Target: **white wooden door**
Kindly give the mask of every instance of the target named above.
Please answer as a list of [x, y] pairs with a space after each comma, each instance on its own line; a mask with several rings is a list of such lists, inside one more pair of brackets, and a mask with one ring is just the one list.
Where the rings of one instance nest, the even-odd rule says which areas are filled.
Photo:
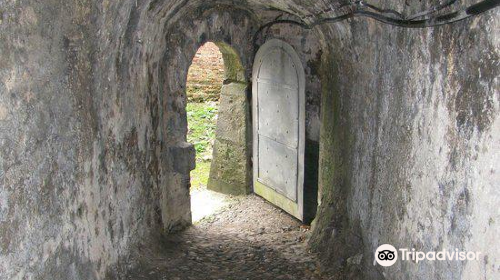
[[297, 54], [291, 46], [280, 40], [273, 39], [265, 43], [259, 50], [256, 56], [253, 69], [253, 138], [254, 192], [301, 220], [303, 220], [303, 192], [304, 170], [305, 124], [305, 81], [303, 67]]

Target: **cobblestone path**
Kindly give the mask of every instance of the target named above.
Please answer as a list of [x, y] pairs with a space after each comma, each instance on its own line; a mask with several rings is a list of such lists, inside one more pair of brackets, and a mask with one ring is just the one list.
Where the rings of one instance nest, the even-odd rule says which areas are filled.
[[250, 195], [234, 202], [217, 214], [202, 220], [197, 224], [180, 233], [170, 235], [164, 238], [161, 244], [153, 248], [143, 248], [135, 261], [134, 268], [119, 277], [121, 279], [160, 279], [171, 280], [208, 279], [241, 280], [248, 279], [270, 280], [279, 279], [329, 279], [319, 274], [319, 265], [313, 254], [309, 253], [306, 244], [306, 240], [308, 233], [308, 227], [254, 195]]

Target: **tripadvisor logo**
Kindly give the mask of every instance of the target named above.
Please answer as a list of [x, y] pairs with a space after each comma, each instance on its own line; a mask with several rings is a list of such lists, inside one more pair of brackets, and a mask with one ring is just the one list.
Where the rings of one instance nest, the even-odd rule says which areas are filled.
[[398, 250], [390, 244], [384, 244], [379, 246], [375, 252], [375, 256], [374, 266], [376, 262], [377, 263], [382, 266], [386, 267], [391, 266], [397, 261], [398, 257], [398, 252], [399, 250], [400, 259], [403, 261], [412, 261], [416, 263], [426, 260], [429, 261], [441, 261], [445, 260], [450, 261], [463, 261], [467, 260], [471, 261], [475, 260], [479, 260], [479, 256], [482, 252], [472, 252], [460, 251], [459, 249], [449, 250], [444, 249], [440, 251], [431, 251], [427, 252], [417, 251], [414, 249], [401, 248]]
[[398, 257], [398, 253], [396, 249], [392, 245], [388, 244], [384, 244], [380, 246], [376, 249], [375, 255], [375, 259], [378, 264], [382, 266], [391, 266], [396, 262]]

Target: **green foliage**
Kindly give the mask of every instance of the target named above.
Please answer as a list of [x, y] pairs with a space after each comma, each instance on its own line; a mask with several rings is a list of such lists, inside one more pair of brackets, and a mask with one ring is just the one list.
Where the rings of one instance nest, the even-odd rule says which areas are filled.
[[187, 108], [187, 114], [189, 130], [187, 137], [188, 142], [194, 144], [198, 157], [204, 157], [211, 154], [213, 142], [215, 138], [215, 134], [217, 110], [216, 104], [212, 102], [208, 102], [206, 103], [188, 103]]
[[188, 103], [187, 108], [188, 127], [189, 127], [187, 138], [188, 142], [194, 144], [196, 151], [196, 157], [197, 161], [196, 165], [196, 169], [191, 172], [191, 184], [192, 188], [202, 188], [206, 187], [208, 180], [210, 168], [213, 145], [215, 138], [215, 134], [217, 115], [218, 110], [216, 102], [204, 102], [202, 103]]
[[194, 189], [199, 189], [206, 188], [208, 182], [211, 164], [211, 161], [208, 161], [198, 160], [196, 164], [196, 168], [190, 173], [191, 179], [191, 188]]

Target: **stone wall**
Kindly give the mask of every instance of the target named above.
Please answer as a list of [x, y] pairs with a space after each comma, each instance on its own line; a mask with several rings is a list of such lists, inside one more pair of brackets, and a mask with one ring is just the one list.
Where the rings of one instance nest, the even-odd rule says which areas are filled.
[[179, 15], [178, 8], [182, 3], [171, 1], [50, 1], [2, 1], [0, 7], [0, 49], [2, 56], [0, 64], [0, 139], [1, 143], [0, 232], [0, 279], [103, 279], [109, 269], [141, 242], [151, 242], [150, 238], [158, 232], [176, 230], [190, 223], [189, 186], [189, 171], [194, 167], [194, 149], [185, 141], [187, 126], [185, 115], [185, 82], [189, 64], [199, 46], [210, 39], [235, 43], [239, 52], [252, 53], [246, 36], [252, 25], [245, 11], [221, 9], [185, 9]]
[[[95, 41], [96, 33], [92, 23], [92, 3], [88, 1], [0, 1], [0, 145], [0, 279], [77, 279], [81, 274], [93, 278], [103, 273], [109, 263], [115, 261], [132, 236], [142, 234], [148, 222], [152, 225], [156, 222], [151, 210], [154, 204], [145, 204], [154, 187], [149, 170], [137, 167], [152, 155], [144, 149], [148, 142], [137, 143], [139, 130], [128, 127], [114, 135], [107, 130], [99, 120], [99, 100], [92, 74], [96, 52]], [[145, 118], [142, 125], [147, 126], [149, 118]]]
[[[498, 222], [500, 147], [500, 101], [498, 72], [500, 49], [498, 31], [500, 22], [498, 10], [473, 19], [451, 25], [421, 30], [403, 29], [380, 24], [371, 20], [357, 19], [324, 29], [325, 33], [330, 39], [324, 57], [323, 72], [325, 84], [322, 102], [322, 116], [320, 176], [321, 204], [312, 242], [328, 261], [328, 266], [340, 268], [348, 272], [349, 279], [499, 279], [498, 234], [500, 230]], [[477, 251], [482, 253], [479, 261], [398, 262], [390, 268], [372, 265], [375, 249], [386, 242], [398, 248], [414, 248], [420, 251], [437, 251], [443, 249]]]
[[222, 87], [220, 101], [216, 132], [216, 137], [214, 145], [213, 156], [207, 188], [224, 194], [241, 195], [249, 194], [252, 190], [251, 181], [251, 153], [250, 132], [251, 128], [250, 115], [250, 103], [248, 99], [248, 84], [244, 81], [235, 81], [226, 84]]

